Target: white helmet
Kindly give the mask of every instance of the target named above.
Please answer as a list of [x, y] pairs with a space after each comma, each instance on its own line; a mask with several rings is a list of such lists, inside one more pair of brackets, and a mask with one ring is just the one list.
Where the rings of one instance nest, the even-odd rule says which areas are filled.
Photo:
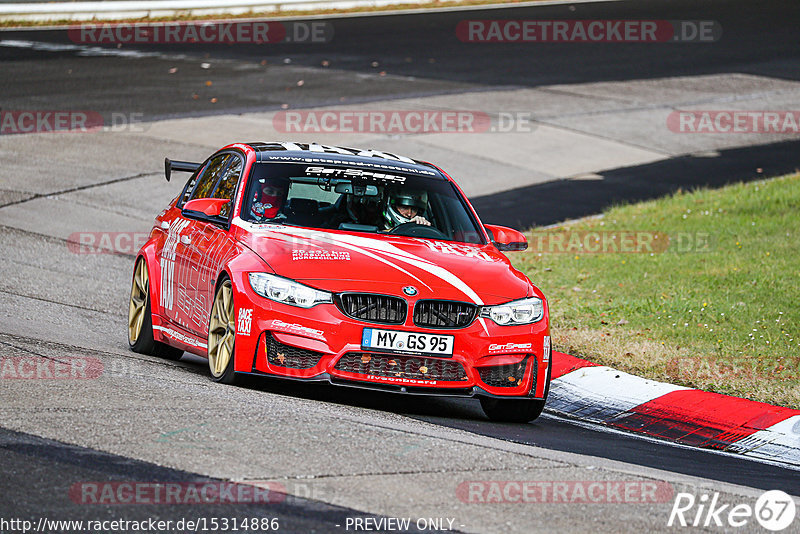
[[412, 220], [403, 216], [397, 212], [396, 207], [404, 206], [416, 208], [421, 216], [427, 209], [427, 192], [414, 190], [398, 190], [390, 193], [386, 208], [384, 212], [384, 217], [391, 227], [410, 222]]

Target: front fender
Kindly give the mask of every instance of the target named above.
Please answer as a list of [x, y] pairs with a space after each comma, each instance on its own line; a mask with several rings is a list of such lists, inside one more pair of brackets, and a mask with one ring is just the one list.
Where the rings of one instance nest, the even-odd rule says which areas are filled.
[[234, 349], [234, 370], [238, 372], [248, 372], [252, 369], [253, 359], [257, 346], [258, 334], [251, 324], [255, 308], [263, 305], [260, 301], [261, 297], [254, 297], [249, 284], [249, 272], [268, 272], [272, 271], [260, 257], [243, 246], [240, 254], [230, 260], [219, 273], [217, 279], [217, 287], [224, 276], [229, 277], [232, 283], [234, 303], [234, 313], [236, 328], [236, 341]]

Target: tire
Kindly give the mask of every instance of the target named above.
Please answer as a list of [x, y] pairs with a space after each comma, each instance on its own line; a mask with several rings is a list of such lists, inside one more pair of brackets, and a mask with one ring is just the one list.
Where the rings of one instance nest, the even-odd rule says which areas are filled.
[[483, 411], [490, 420], [498, 422], [527, 423], [532, 421], [539, 417], [543, 410], [545, 405], [545, 400], [537, 399], [500, 399], [489, 397], [481, 397], [480, 401]]
[[128, 335], [129, 347], [135, 352], [148, 355], [152, 355], [172, 360], [178, 360], [183, 354], [182, 350], [154, 340], [149, 287], [149, 276], [146, 261], [140, 257], [135, 266], [129, 305], [129, 320]]
[[235, 309], [233, 301], [232, 282], [226, 277], [217, 288], [211, 310], [209, 322], [208, 347], [208, 357], [209, 369], [212, 379], [217, 382], [225, 384], [231, 384], [235, 383], [234, 361], [236, 329], [235, 324]]
[[552, 364], [552, 354], [547, 370], [546, 384], [543, 399], [500, 399], [489, 397], [480, 397], [481, 406], [484, 412], [490, 420], [498, 422], [527, 423], [532, 421], [539, 417], [544, 409], [549, 392]]

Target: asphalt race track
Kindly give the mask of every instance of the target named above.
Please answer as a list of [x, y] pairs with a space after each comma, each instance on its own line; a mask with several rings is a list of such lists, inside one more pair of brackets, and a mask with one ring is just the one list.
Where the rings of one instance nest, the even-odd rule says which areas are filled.
[[[446, 518], [440, 526], [466, 532], [665, 532], [676, 493], [719, 495], [719, 503], [752, 504], [764, 490], [779, 489], [800, 496], [800, 466], [780, 466], [658, 442], [546, 415], [529, 425], [494, 424], [485, 420], [476, 401], [398, 396], [354, 389], [249, 379], [237, 388], [211, 383], [205, 361], [189, 354], [176, 363], [129, 352], [125, 335], [135, 235], [148, 232], [153, 219], [182, 186], [163, 179], [163, 158], [198, 161], [228, 142], [289, 139], [378, 148], [432, 161], [454, 174], [486, 222], [526, 227], [591, 214], [616, 201], [652, 198], [677, 189], [771, 176], [797, 169], [800, 134], [679, 135], [667, 130], [666, 117], [675, 109], [800, 110], [800, 49], [796, 28], [800, 10], [798, 2], [694, 1], [613, 2], [327, 19], [336, 31], [332, 42], [319, 44], [98, 46], [74, 43], [59, 29], [0, 31], [0, 106], [3, 110], [81, 110], [99, 113], [109, 125], [121, 116], [127, 121], [121, 128], [85, 133], [34, 133], [0, 136], [0, 290], [4, 312], [0, 330], [0, 356], [84, 365], [64, 379], [0, 379], [0, 519], [100, 519], [279, 518], [282, 532], [348, 532], [353, 518]], [[469, 18], [717, 20], [723, 37], [714, 43], [500, 44], [461, 43], [454, 35], [457, 22]], [[274, 119], [280, 110], [305, 109], [479, 109], [495, 119], [502, 112], [532, 112], [532, 130], [473, 134], [292, 133], [281, 131]], [[489, 481], [656, 483], [670, 492], [655, 502], [476, 503], [464, 497], [463, 483]], [[278, 503], [90, 503], [75, 493], [88, 484], [224, 484], [232, 481], [243, 486], [277, 488]], [[83, 235], [98, 232], [125, 237], [110, 253], [87, 253], [74, 245]], [[735, 532], [764, 531], [754, 521]]]
[[[76, 494], [73, 488], [76, 480], [108, 483], [140, 480], [155, 484], [186, 483], [212, 487], [225, 482], [109, 454], [2, 429], [0, 433], [0, 445], [4, 452], [0, 460], [8, 487], [16, 488], [14, 512], [15, 517], [39, 517], [42, 511], [47, 511], [50, 518], [69, 518], [75, 520], [110, 520], [123, 517], [134, 522], [152, 519], [157, 521], [178, 520], [183, 517], [230, 517], [266, 519], [279, 518], [288, 527], [298, 531], [335, 532], [338, 525], [345, 525], [347, 517], [359, 516], [358, 512], [294, 496], [289, 496], [266, 506], [260, 502], [243, 504], [233, 503], [188, 505], [182, 508], [179, 517], [173, 505], [107, 504], [77, 505], [76, 501], [82, 499], [80, 491]], [[32, 479], [46, 481], [47, 489], [30, 483]]]

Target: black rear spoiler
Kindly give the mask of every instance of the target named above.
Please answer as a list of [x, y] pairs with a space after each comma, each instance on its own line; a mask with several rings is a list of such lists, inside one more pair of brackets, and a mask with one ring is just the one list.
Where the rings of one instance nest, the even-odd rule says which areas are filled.
[[171, 173], [173, 170], [177, 171], [194, 173], [202, 164], [198, 163], [182, 161], [175, 161], [165, 158], [165, 176], [167, 181], [169, 182], [171, 177]]

